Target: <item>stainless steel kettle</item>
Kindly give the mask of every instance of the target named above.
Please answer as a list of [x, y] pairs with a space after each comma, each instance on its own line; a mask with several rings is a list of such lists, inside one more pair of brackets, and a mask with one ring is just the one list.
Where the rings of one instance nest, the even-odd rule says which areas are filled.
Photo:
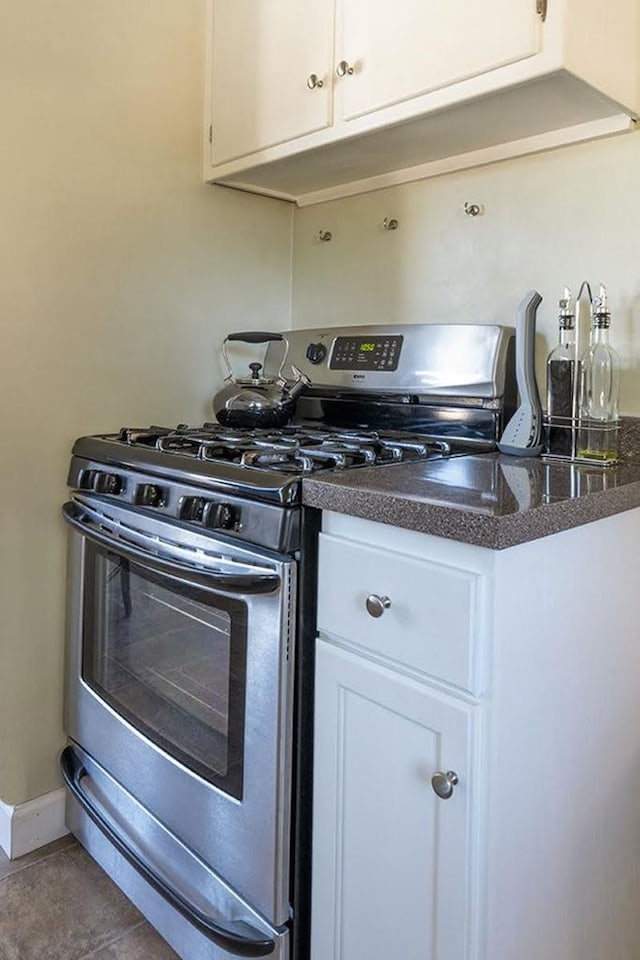
[[[310, 385], [311, 381], [294, 366], [290, 367], [296, 377], [290, 387], [281, 375], [289, 352], [289, 342], [282, 334], [269, 332], [243, 332], [231, 334], [224, 339], [222, 352], [228, 373], [221, 390], [214, 396], [213, 403], [215, 417], [221, 425], [232, 427], [272, 429], [286, 425], [294, 414], [297, 399]], [[236, 378], [228, 358], [226, 344], [235, 341], [256, 344], [279, 342], [285, 343], [285, 351], [276, 376], [272, 378], [262, 376], [263, 364], [258, 362], [249, 363], [251, 378]]]

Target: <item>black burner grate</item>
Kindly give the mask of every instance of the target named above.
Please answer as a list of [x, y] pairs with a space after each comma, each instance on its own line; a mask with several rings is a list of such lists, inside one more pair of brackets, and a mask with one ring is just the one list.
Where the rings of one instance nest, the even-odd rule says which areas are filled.
[[171, 429], [152, 426], [146, 429], [122, 428], [117, 436], [117, 440], [130, 446], [151, 448], [167, 454], [200, 459], [212, 464], [229, 463], [244, 468], [298, 475], [363, 466], [427, 459], [434, 456], [446, 456], [450, 449], [445, 442], [407, 434], [382, 431], [294, 425], [275, 430], [227, 428], [212, 422], [195, 428], [184, 425]]

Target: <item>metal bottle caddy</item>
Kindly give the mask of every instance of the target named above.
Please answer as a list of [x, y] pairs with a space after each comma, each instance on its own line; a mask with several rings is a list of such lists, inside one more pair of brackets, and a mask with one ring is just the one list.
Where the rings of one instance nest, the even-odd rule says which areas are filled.
[[[620, 463], [620, 458], [597, 459], [579, 454], [579, 437], [592, 421], [585, 419], [581, 412], [582, 402], [581, 394], [583, 382], [582, 358], [589, 343], [593, 327], [594, 301], [590, 284], [583, 280], [575, 302], [575, 340], [572, 352], [572, 358], [565, 373], [571, 384], [570, 391], [566, 393], [566, 402], [559, 404], [554, 414], [549, 412], [551, 405], [549, 395], [547, 401], [547, 409], [544, 419], [545, 451], [542, 459], [552, 461], [562, 461], [579, 465], [607, 467]], [[594, 427], [611, 431], [614, 448], [618, 449], [619, 422], [615, 420], [605, 425], [594, 421]], [[561, 309], [561, 329], [564, 314], [569, 322], [572, 317], [567, 299], [569, 291], [565, 289], [565, 299], [560, 301]]]

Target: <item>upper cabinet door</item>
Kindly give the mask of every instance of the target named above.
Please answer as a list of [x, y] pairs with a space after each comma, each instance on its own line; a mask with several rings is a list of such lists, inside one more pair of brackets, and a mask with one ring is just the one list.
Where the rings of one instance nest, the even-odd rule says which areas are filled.
[[213, 124], [211, 163], [219, 164], [324, 128], [332, 123], [333, 0], [322, 0], [309, 4], [294, 0], [213, 0], [213, 21], [211, 103]]
[[342, 119], [349, 119], [420, 95], [536, 54], [541, 44], [541, 21], [536, 12], [535, 0], [443, 0], [397, 0], [393, 3], [372, 3], [368, 0], [337, 0], [336, 66], [343, 60], [353, 72], [338, 80]]

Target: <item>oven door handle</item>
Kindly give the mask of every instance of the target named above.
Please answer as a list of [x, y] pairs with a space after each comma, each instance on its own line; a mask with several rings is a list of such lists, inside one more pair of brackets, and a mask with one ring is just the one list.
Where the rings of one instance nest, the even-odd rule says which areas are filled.
[[60, 759], [60, 769], [67, 787], [89, 817], [116, 849], [150, 886], [154, 889], [175, 909], [203, 934], [227, 952], [240, 957], [263, 957], [274, 952], [276, 940], [243, 920], [233, 920], [222, 923], [203, 912], [176, 890], [132, 849], [107, 817], [89, 797], [82, 786], [82, 780], [89, 774], [71, 746], [67, 746], [62, 752]]
[[101, 529], [99, 525], [87, 517], [86, 512], [73, 501], [69, 501], [61, 508], [64, 519], [84, 536], [96, 543], [163, 575], [169, 579], [183, 583], [186, 575], [190, 583], [208, 591], [224, 592], [245, 595], [275, 593], [280, 587], [280, 577], [276, 574], [232, 574], [216, 571], [208, 572], [204, 568], [197, 569], [172, 558], [164, 558], [157, 554], [152, 554], [144, 549], [113, 536]]

